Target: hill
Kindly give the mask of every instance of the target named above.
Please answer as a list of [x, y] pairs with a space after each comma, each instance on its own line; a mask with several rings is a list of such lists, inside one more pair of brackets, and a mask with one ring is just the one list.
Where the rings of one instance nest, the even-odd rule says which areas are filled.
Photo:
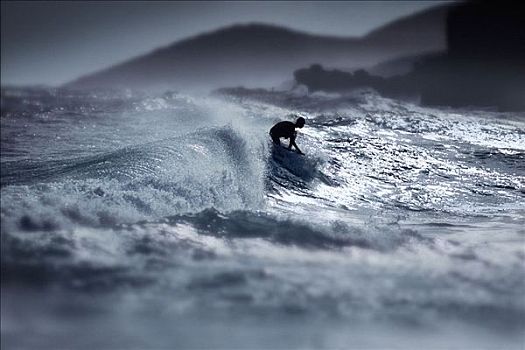
[[397, 57], [445, 50], [445, 19], [446, 7], [438, 7], [396, 21], [376, 30], [363, 38], [319, 36], [295, 31], [285, 28], [262, 24], [251, 24], [237, 25], [202, 34], [173, 44], [98, 72], [84, 76], [65, 85], [72, 88], [117, 87], [145, 89], [157, 88], [194, 89], [209, 89], [225, 86], [235, 86], [239, 85], [265, 87], [274, 86], [291, 77], [294, 70], [314, 63], [319, 63], [329, 67], [346, 68], [368, 66]]

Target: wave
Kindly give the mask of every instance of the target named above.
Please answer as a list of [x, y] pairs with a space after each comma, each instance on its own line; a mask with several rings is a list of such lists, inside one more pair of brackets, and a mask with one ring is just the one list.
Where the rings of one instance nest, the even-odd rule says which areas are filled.
[[[284, 202], [291, 209], [306, 198], [316, 209], [324, 206], [343, 208], [366, 207], [380, 209], [460, 213], [479, 210], [479, 203], [487, 203], [487, 196], [495, 197], [489, 203], [507, 208], [509, 203], [522, 196], [523, 188], [510, 173], [523, 170], [523, 151], [515, 148], [486, 148], [472, 142], [502, 136], [502, 132], [493, 125], [487, 134], [465, 145], [453, 141], [464, 129], [456, 126], [459, 120], [397, 108], [389, 113], [359, 113], [363, 106], [348, 110], [308, 117], [308, 134], [301, 134], [300, 143], [307, 151], [306, 157], [272, 145], [266, 133], [273, 112], [265, 110], [257, 120], [251, 116], [249, 127], [244, 127], [238, 120], [225, 126], [205, 127], [182, 135], [126, 147], [85, 157], [42, 161], [1, 161], [1, 171], [3, 227], [20, 228], [24, 230], [48, 230], [70, 224], [104, 226], [196, 212], [211, 208], [227, 213], [236, 210], [264, 210], [267, 200]], [[148, 100], [142, 103], [147, 110], [152, 101]], [[435, 188], [442, 188], [445, 197], [439, 195]], [[490, 173], [488, 166], [499, 171]], [[496, 196], [495, 191], [506, 190]], [[473, 124], [467, 120], [466, 127]]]
[[[46, 285], [57, 283], [69, 288], [90, 290], [94, 289], [114, 289], [155, 283], [133, 266], [137, 259], [156, 262], [155, 270], [168, 268], [177, 260], [187, 261], [214, 260], [216, 254], [230, 245], [238, 246], [246, 242], [247, 249], [256, 248], [262, 240], [275, 249], [282, 247], [297, 247], [307, 252], [324, 251], [341, 252], [349, 247], [387, 253], [404, 246], [409, 247], [418, 242], [432, 245], [433, 240], [423, 236], [411, 229], [400, 229], [394, 226], [356, 226], [337, 220], [319, 224], [299, 217], [291, 218], [266, 212], [240, 210], [224, 213], [211, 208], [194, 213], [170, 216], [161, 219], [121, 224], [115, 224], [110, 227], [87, 230], [78, 227], [71, 230], [52, 227], [35, 226], [26, 217], [22, 231], [32, 231], [27, 233], [3, 231], [2, 236], [1, 254], [2, 264], [2, 282], [12, 284]], [[91, 255], [89, 260], [78, 259], [79, 255]], [[74, 283], [82, 279], [82, 284]]]
[[240, 132], [231, 126], [212, 128], [204, 128], [183, 136], [135, 146], [92, 156], [68, 160], [39, 162], [15, 162], [2, 164], [2, 212], [9, 222], [16, 218], [18, 227], [27, 228], [60, 227], [69, 221], [79, 224], [105, 225], [196, 211], [212, 207], [225, 211], [240, 209], [260, 208], [264, 200], [265, 178], [264, 143], [247, 143]]
[[320, 169], [323, 164], [322, 160], [314, 155], [307, 156], [301, 155], [293, 151], [289, 151], [282, 146], [276, 146], [272, 144], [270, 157], [268, 159], [268, 163], [271, 169], [271, 175], [275, 178], [281, 178], [290, 181], [294, 177], [303, 181], [304, 182], [310, 182], [321, 175]]
[[235, 211], [228, 213], [221, 213], [213, 209], [208, 209], [198, 213], [174, 216], [166, 218], [166, 222], [174, 226], [181, 224], [188, 224], [200, 234], [229, 239], [261, 238], [276, 244], [291, 245], [309, 249], [338, 249], [346, 247], [357, 247], [382, 251], [391, 250], [414, 240], [429, 241], [414, 230], [393, 230], [384, 227], [380, 229], [364, 229], [360, 227], [354, 227], [338, 220], [325, 223], [314, 223], [308, 220], [303, 220], [299, 217], [293, 218], [281, 217], [264, 212], [240, 211]]
[[[430, 211], [465, 214], [476, 212], [485, 203], [497, 211], [512, 206], [521, 208], [514, 202], [524, 194], [519, 175], [523, 172], [523, 150], [519, 147], [523, 134], [521, 125], [512, 122], [488, 123], [482, 118], [452, 115], [439, 111], [404, 105], [365, 93], [348, 99], [342, 108], [340, 103], [347, 97], [313, 96], [294, 96], [292, 106], [299, 105], [308, 121], [307, 126], [301, 133], [299, 142], [308, 155], [302, 156], [271, 144], [266, 133], [277, 112], [293, 115], [294, 110], [249, 103], [244, 110], [209, 102], [208, 111], [196, 109], [192, 100], [159, 98], [131, 99], [124, 109], [135, 106], [142, 112], [162, 110], [155, 120], [173, 123], [166, 111], [183, 110], [175, 119], [208, 118], [195, 125], [214, 125], [210, 121], [214, 112], [223, 126], [209, 126], [152, 142], [138, 143], [112, 151], [76, 158], [40, 161], [1, 161], [2, 211], [7, 220], [27, 229], [59, 227], [67, 221], [89, 225], [103, 225], [152, 219], [173, 215], [199, 212], [210, 207], [225, 213], [235, 210], [264, 210], [266, 205], [278, 202], [291, 209], [304, 202], [310, 203], [310, 209], [324, 207]], [[316, 114], [308, 105], [334, 102], [338, 108]], [[231, 120], [225, 127], [224, 120]], [[282, 106], [288, 102], [279, 100]], [[229, 114], [237, 114], [232, 120]]]

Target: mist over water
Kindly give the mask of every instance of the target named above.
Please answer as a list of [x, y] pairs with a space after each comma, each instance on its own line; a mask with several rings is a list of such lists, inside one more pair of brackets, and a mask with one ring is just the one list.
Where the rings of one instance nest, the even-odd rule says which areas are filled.
[[[522, 348], [525, 341], [525, 230], [525, 125], [523, 113], [500, 113], [487, 110], [426, 108], [381, 97], [369, 91], [341, 94], [278, 92], [247, 96], [218, 94], [207, 98], [174, 93], [151, 95], [130, 92], [6, 89], [2, 91], [1, 140], [1, 210], [2, 346], [29, 348], [337, 348]], [[295, 120], [297, 114], [307, 119], [296, 140], [306, 157], [272, 146], [267, 131], [278, 120]]]

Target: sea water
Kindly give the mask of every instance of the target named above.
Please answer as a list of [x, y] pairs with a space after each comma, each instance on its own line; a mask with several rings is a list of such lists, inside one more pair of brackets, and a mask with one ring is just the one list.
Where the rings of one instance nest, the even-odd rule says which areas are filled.
[[[220, 94], [198, 97], [175, 93], [159, 95], [122, 91], [71, 91], [59, 89], [6, 89], [2, 90], [1, 141], [1, 344], [7, 348], [407, 348], [524, 348], [525, 339], [525, 121], [523, 113], [502, 113], [489, 110], [430, 108], [384, 98], [368, 90], [345, 95], [301, 94], [278, 92], [236, 96]], [[305, 157], [272, 145], [267, 132], [273, 124], [282, 120], [295, 120], [299, 115], [307, 119], [296, 140]]]

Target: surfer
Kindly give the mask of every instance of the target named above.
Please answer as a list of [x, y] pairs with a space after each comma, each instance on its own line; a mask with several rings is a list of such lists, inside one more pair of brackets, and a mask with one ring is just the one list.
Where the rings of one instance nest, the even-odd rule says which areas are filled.
[[303, 117], [299, 117], [295, 124], [289, 121], [283, 121], [276, 124], [271, 128], [269, 133], [275, 145], [280, 145], [280, 138], [291, 139], [287, 150], [291, 150], [293, 145], [299, 154], [304, 154], [299, 148], [295, 142], [297, 132], [294, 128], [301, 128], [305, 125], [305, 120]]

